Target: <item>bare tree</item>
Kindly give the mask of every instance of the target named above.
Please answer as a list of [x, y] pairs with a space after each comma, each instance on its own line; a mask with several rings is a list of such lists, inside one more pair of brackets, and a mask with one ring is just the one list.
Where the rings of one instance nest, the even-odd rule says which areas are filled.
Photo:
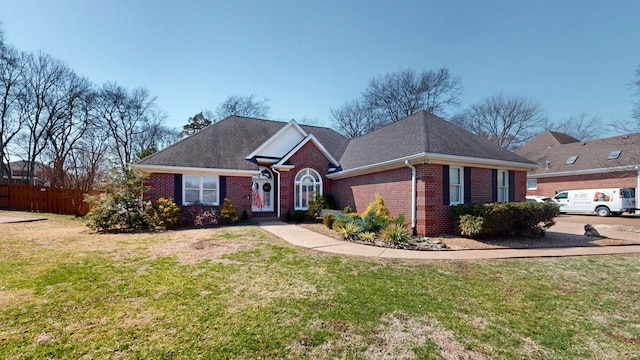
[[76, 181], [72, 180], [68, 177], [70, 167], [73, 166], [71, 156], [77, 144], [95, 121], [95, 110], [97, 99], [97, 94], [89, 80], [72, 73], [67, 79], [64, 90], [66, 97], [62, 116], [52, 127], [48, 135], [48, 141], [46, 153], [49, 157], [52, 169], [49, 179], [53, 187], [72, 187], [76, 185]]
[[130, 163], [135, 160], [135, 156], [154, 141], [145, 134], [155, 124], [161, 123], [165, 116], [155, 103], [155, 98], [150, 96], [148, 90], [141, 88], [137, 88], [130, 92], [125, 88], [114, 83], [107, 83], [102, 87], [98, 104], [98, 114], [109, 131], [113, 141], [114, 159], [118, 165], [122, 174], [126, 174]]
[[331, 118], [338, 131], [350, 138], [355, 138], [368, 133], [380, 127], [386, 123], [383, 113], [376, 111], [363, 101], [359, 100], [354, 100], [345, 104], [337, 109], [331, 109]]
[[459, 125], [473, 133], [494, 142], [498, 146], [512, 150], [528, 141], [543, 130], [547, 122], [547, 118], [538, 103], [519, 96], [512, 96], [506, 97], [501, 94], [488, 97], [479, 103], [472, 105], [465, 111], [453, 117], [451, 121]]
[[2, 43], [2, 34], [0, 31], [0, 180], [6, 176], [11, 181], [10, 158], [10, 147], [14, 139], [22, 129], [25, 118], [20, 114], [19, 100], [25, 90], [25, 81], [24, 70], [27, 58], [24, 53], [20, 53], [13, 47]]
[[596, 116], [590, 116], [583, 112], [582, 112], [577, 115], [569, 118], [561, 122], [553, 124], [549, 127], [549, 130], [560, 132], [571, 136], [577, 139], [584, 141], [595, 139], [601, 137], [602, 123], [600, 118]]
[[429, 70], [417, 74], [411, 69], [402, 70], [372, 79], [367, 88], [363, 93], [363, 97], [370, 107], [384, 113], [388, 123], [395, 121], [422, 110], [427, 110], [438, 115], [445, 115], [447, 110], [459, 106], [462, 87], [460, 78], [451, 74], [448, 69], [443, 67], [435, 71]]
[[269, 99], [257, 100], [256, 95], [242, 96], [233, 95], [229, 97], [217, 107], [216, 112], [217, 117], [219, 120], [232, 115], [257, 118], [268, 118], [271, 109], [267, 103]]
[[28, 184], [34, 184], [36, 162], [47, 146], [47, 140], [52, 136], [57, 124], [64, 115], [64, 111], [66, 104], [66, 93], [65, 84], [72, 73], [68, 67], [58, 60], [44, 53], [39, 53], [28, 57], [25, 69], [25, 76], [26, 84], [24, 93], [19, 96], [20, 110], [25, 120], [25, 152], [28, 165]]

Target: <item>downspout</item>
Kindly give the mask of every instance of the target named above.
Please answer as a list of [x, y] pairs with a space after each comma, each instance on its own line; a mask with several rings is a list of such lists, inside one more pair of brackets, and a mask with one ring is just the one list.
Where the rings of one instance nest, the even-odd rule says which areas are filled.
[[638, 209], [640, 209], [640, 165], [638, 165], [637, 168], [637, 181], [635, 193], [636, 197], [636, 211], [633, 213], [637, 214], [638, 213]]
[[281, 176], [280, 172], [276, 170], [274, 165], [270, 167], [273, 172], [277, 174], [277, 189], [278, 193], [277, 206], [277, 216], [279, 220], [281, 216], [281, 208], [280, 204], [281, 196], [281, 184], [280, 179], [281, 181]]
[[417, 222], [416, 217], [417, 198], [416, 193], [416, 186], [417, 181], [416, 176], [416, 168], [408, 162], [410, 161], [405, 159], [405, 165], [411, 169], [412, 175], [412, 180], [411, 203], [411, 223], [412, 235], [415, 236], [417, 235], [417, 231], [416, 226]]

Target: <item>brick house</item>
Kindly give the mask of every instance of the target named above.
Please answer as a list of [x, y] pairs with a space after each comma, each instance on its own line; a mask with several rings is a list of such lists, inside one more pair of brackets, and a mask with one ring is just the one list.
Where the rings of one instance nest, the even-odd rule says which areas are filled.
[[[518, 154], [536, 163], [537, 167], [527, 174], [527, 194], [552, 197], [561, 190], [616, 187], [625, 188], [640, 188], [640, 133], [623, 135], [588, 141], [581, 141], [565, 134], [551, 131], [546, 131], [516, 150]], [[638, 201], [638, 191], [636, 191], [636, 200]]]
[[355, 139], [348, 139], [330, 128], [301, 125], [293, 120], [288, 123], [234, 116], [226, 118], [138, 162], [136, 168], [150, 173], [148, 198], [168, 197], [185, 207], [198, 202], [217, 206], [228, 196], [241, 213], [245, 209], [251, 217], [270, 216], [283, 218], [287, 211], [305, 210], [316, 193], [333, 195], [339, 208], [350, 206], [354, 211], [362, 212], [378, 192], [382, 196], [393, 216], [405, 214], [415, 234], [428, 235], [451, 232], [450, 206], [466, 202], [521, 201], [525, 198], [527, 173], [535, 164], [516, 154], [501, 148], [459, 127], [429, 113], [422, 111]]

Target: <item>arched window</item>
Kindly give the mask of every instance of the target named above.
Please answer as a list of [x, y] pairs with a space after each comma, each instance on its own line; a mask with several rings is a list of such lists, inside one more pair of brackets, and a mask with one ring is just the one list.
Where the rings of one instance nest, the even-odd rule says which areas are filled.
[[315, 195], [317, 191], [322, 197], [322, 178], [316, 171], [310, 168], [306, 168], [297, 173], [295, 180], [295, 192], [294, 196], [295, 204], [294, 206], [296, 210], [307, 210], [309, 201], [315, 200]]

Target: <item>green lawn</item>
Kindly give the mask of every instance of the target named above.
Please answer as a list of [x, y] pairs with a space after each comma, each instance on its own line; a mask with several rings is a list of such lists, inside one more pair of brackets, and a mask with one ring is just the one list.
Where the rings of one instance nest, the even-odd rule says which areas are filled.
[[256, 227], [237, 227], [138, 234], [93, 235], [79, 219], [46, 214], [48, 221], [18, 224], [0, 224], [0, 358], [105, 359], [253, 359], [257, 358], [362, 359], [449, 359], [625, 359], [640, 358], [640, 255], [495, 261], [422, 262], [343, 257], [295, 248]]

